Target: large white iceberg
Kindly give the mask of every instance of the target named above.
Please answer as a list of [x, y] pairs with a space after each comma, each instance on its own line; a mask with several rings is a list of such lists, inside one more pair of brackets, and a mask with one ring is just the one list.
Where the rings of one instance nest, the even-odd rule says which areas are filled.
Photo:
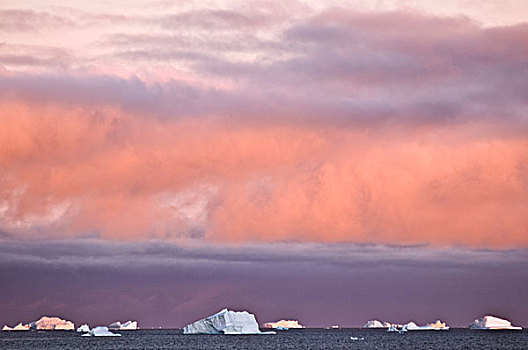
[[283, 329], [296, 329], [305, 328], [304, 326], [300, 324], [297, 320], [279, 320], [281, 321], [273, 322], [269, 322], [264, 324], [264, 328]]
[[516, 326], [512, 326], [510, 321], [493, 316], [488, 315], [478, 319], [474, 320], [469, 326], [470, 329], [496, 330], [520, 330], [523, 328]]
[[26, 331], [30, 330], [30, 326], [26, 324], [27, 325], [23, 325], [21, 322], [14, 327], [12, 328], [6, 325], [2, 328], [2, 331]]
[[116, 322], [110, 324], [108, 328], [112, 330], [137, 330], [137, 321], [132, 321], [130, 320], [122, 324], [120, 321], [116, 321]]
[[[254, 315], [246, 311], [240, 312], [231, 311], [226, 308], [213, 315], [195, 322], [184, 327], [183, 334], [263, 334], [259, 329], [258, 324]], [[270, 334], [270, 331], [265, 333]]]
[[117, 337], [121, 336], [121, 334], [113, 333], [108, 330], [108, 327], [104, 326], [97, 326], [89, 331], [88, 333], [81, 335], [84, 337], [92, 337], [90, 336], [99, 337]]

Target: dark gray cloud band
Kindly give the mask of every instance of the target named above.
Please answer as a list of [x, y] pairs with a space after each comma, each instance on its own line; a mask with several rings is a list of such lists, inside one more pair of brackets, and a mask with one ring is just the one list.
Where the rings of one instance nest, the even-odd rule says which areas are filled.
[[322, 326], [338, 323], [344, 326], [359, 326], [369, 318], [381, 318], [399, 322], [410, 320], [427, 322], [439, 317], [456, 326], [462, 326], [484, 313], [495, 313], [512, 319], [518, 324], [526, 324], [528, 320], [522, 311], [526, 306], [525, 298], [527, 282], [524, 271], [528, 265], [528, 252], [524, 250], [495, 251], [454, 248], [433, 249], [422, 246], [411, 246], [296, 244], [243, 245], [239, 246], [195, 245], [161, 242], [137, 243], [113, 243], [94, 240], [76, 241], [23, 242], [3, 242], [0, 254], [0, 275], [4, 282], [0, 288], [0, 307], [4, 312], [0, 323], [27, 321], [42, 314], [56, 313], [80, 322], [103, 323], [122, 318], [137, 318], [143, 327], [157, 326], [176, 327], [225, 306], [254, 311], [261, 322], [284, 317], [296, 317], [309, 326]]

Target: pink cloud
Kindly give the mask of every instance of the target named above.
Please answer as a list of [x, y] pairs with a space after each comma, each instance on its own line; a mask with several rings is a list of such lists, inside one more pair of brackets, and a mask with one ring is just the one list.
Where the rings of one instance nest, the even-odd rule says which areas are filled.
[[[262, 11], [261, 22], [253, 23], [246, 12], [192, 12], [171, 18], [193, 20], [202, 13], [212, 16], [209, 20], [227, 29], [232, 18], [256, 30], [280, 25], [275, 34], [266, 38], [231, 30], [224, 41], [208, 37], [197, 40], [188, 32], [113, 33], [97, 44], [109, 51], [104, 55], [77, 61], [67, 50], [10, 44], [3, 49], [18, 47], [17, 56], [4, 56], [11, 71], [0, 66], [0, 90], [4, 97], [0, 111], [0, 230], [18, 238], [97, 236], [112, 239], [132, 239], [190, 237], [221, 242], [272, 241], [359, 242], [510, 247], [527, 245], [527, 176], [526, 99], [528, 46], [522, 41], [528, 29], [524, 24], [507, 27], [485, 28], [465, 17], [441, 18], [406, 12], [366, 13], [341, 9], [325, 11], [290, 23]], [[64, 53], [48, 56], [46, 70], [39, 71], [38, 52]]]
[[527, 246], [526, 187], [528, 152], [528, 139], [517, 136], [487, 136], [494, 126], [481, 123], [433, 129], [388, 125], [379, 131], [364, 129], [336, 129], [332, 127], [266, 124], [234, 124], [222, 118], [160, 120], [121, 112], [112, 108], [88, 109], [60, 106], [37, 106], [7, 101], [1, 108], [0, 164], [4, 170], [0, 181], [2, 229], [20, 237], [72, 237], [90, 233], [113, 239], [135, 239], [187, 237], [196, 233], [205, 240], [236, 242], [262, 241], [362, 242], [505, 247]]

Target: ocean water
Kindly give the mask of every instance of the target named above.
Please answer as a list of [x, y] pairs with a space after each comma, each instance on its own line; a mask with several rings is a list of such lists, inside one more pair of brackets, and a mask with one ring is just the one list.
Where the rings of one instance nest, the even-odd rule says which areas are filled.
[[429, 349], [516, 349], [528, 349], [528, 331], [483, 331], [463, 329], [453, 329], [449, 331], [423, 332], [409, 332], [405, 334], [389, 333], [383, 330], [341, 329], [304, 329], [279, 332], [275, 335], [183, 335], [181, 330], [153, 330], [121, 331], [122, 337], [107, 338], [81, 337], [79, 333], [62, 331], [50, 332], [0, 332], [0, 349], [118, 349], [242, 349], [246, 350], [257, 349]]

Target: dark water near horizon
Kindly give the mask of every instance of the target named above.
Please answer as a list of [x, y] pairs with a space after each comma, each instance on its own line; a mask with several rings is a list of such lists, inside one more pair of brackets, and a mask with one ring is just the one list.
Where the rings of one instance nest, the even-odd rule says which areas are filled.
[[[351, 349], [465, 349], [528, 349], [528, 331], [483, 331], [463, 329], [453, 329], [448, 331], [410, 332], [405, 334], [389, 333], [383, 330], [347, 329], [303, 329], [279, 332], [275, 335], [183, 335], [181, 330], [153, 330], [121, 331], [122, 336], [110, 338], [81, 337], [79, 333], [62, 331], [42, 332], [0, 332], [0, 349], [45, 349], [49, 350], [62, 349], [243, 349]], [[350, 337], [360, 338], [355, 341]]]

